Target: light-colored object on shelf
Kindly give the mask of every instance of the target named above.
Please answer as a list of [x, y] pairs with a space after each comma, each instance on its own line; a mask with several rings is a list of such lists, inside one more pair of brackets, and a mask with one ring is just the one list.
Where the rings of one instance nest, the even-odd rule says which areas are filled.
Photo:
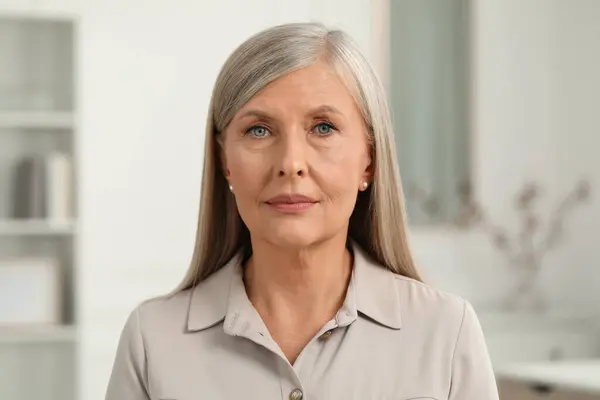
[[46, 215], [49, 221], [70, 221], [73, 217], [73, 188], [72, 181], [73, 175], [71, 158], [64, 154], [60, 153], [52, 153], [46, 157]]
[[14, 217], [20, 219], [44, 219], [55, 222], [68, 221], [73, 218], [73, 170], [71, 157], [61, 152], [54, 152], [44, 156], [27, 156], [18, 161], [15, 167], [14, 178]]
[[0, 325], [39, 324], [59, 324], [61, 320], [61, 281], [58, 263], [50, 258], [35, 258], [17, 258], [0, 260]]
[[497, 372], [497, 377], [502, 380], [508, 380], [530, 385], [547, 386], [549, 391], [558, 390], [571, 390], [577, 392], [593, 394], [600, 400], [600, 358], [593, 359], [585, 359], [556, 362], [521, 363], [505, 367]]

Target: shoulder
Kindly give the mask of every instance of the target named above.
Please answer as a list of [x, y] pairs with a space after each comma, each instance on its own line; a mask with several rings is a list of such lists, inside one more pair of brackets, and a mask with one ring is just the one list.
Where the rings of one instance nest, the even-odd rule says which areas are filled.
[[197, 331], [212, 327], [224, 319], [227, 310], [231, 281], [235, 273], [240, 272], [235, 268], [237, 259], [232, 259], [232, 261], [190, 289], [185, 290], [147, 300], [138, 305], [134, 312], [138, 315], [140, 330], [145, 331], [151, 331], [151, 335], [179, 334], [189, 331]]
[[174, 293], [150, 298], [142, 302], [138, 305], [138, 309], [141, 313], [155, 315], [176, 313], [180, 311], [186, 311], [189, 305], [190, 297], [192, 289], [181, 291]]
[[182, 333], [186, 325], [191, 295], [191, 290], [186, 290], [177, 293], [151, 298], [140, 303], [134, 308], [129, 317], [130, 321], [135, 318], [135, 323], [144, 337], [148, 332], [163, 333], [168, 329], [175, 329]]
[[454, 363], [455, 359], [462, 359], [472, 357], [479, 357], [487, 363], [488, 356], [483, 332], [474, 308], [469, 301], [460, 296], [443, 291], [434, 287], [403, 276], [395, 275], [393, 277], [396, 286], [400, 304], [404, 335], [408, 342], [415, 344], [420, 343], [427, 349], [438, 356], [442, 354], [448, 362]]
[[461, 312], [467, 302], [462, 296], [451, 293], [445, 291], [428, 284], [397, 274], [392, 274], [394, 281], [400, 292], [401, 296], [420, 306], [459, 308]]
[[435, 327], [436, 330], [443, 329], [448, 333], [452, 332], [459, 333], [466, 315], [474, 313], [472, 306], [465, 298], [439, 289], [429, 285], [401, 275], [393, 274], [393, 278], [396, 286], [402, 310], [402, 315], [404, 322], [409, 322], [408, 326], [415, 325], [423, 329]]

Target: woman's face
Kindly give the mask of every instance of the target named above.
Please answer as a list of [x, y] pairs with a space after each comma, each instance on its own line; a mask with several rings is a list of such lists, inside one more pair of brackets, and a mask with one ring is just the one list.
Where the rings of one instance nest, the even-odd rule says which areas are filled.
[[340, 235], [346, 235], [350, 216], [354, 208], [359, 190], [364, 190], [363, 182], [371, 182], [370, 160], [366, 129], [361, 114], [349, 90], [333, 71], [323, 63], [319, 62], [281, 77], [268, 85], [239, 110], [225, 131], [222, 151], [225, 174], [233, 190], [240, 215], [250, 231], [253, 241], [264, 240], [279, 246], [299, 248]]

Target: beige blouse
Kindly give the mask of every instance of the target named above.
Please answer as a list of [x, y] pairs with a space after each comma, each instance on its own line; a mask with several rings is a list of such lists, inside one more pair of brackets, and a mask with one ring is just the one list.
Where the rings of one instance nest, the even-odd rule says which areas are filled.
[[338, 312], [305, 347], [293, 365], [289, 363], [273, 339], [246, 295], [239, 256], [233, 259], [219, 271], [193, 289], [168, 298], [150, 300], [139, 306], [129, 317], [121, 336], [106, 396], [106, 400], [171, 400], [224, 399], [269, 400], [273, 399], [310, 400], [357, 399], [388, 400], [498, 400], [496, 385], [481, 327], [471, 305], [463, 299], [393, 273], [372, 261], [358, 246], [354, 245], [354, 268], [344, 304]]

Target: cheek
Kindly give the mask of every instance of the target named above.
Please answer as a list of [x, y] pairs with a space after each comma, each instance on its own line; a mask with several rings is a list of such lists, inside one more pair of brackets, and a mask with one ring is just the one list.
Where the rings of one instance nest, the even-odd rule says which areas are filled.
[[257, 194], [261, 189], [264, 184], [265, 176], [269, 169], [268, 165], [265, 162], [265, 158], [258, 155], [253, 152], [235, 145], [231, 145], [226, 148], [225, 153], [227, 161], [227, 166], [230, 176], [230, 181], [238, 197], [252, 196]]
[[358, 190], [358, 185], [364, 171], [364, 159], [366, 155], [363, 144], [350, 141], [347, 143], [340, 143], [336, 146], [321, 149], [321, 151], [317, 150], [315, 158], [312, 167], [312, 175], [329, 200], [336, 203], [345, 198], [353, 202]]

